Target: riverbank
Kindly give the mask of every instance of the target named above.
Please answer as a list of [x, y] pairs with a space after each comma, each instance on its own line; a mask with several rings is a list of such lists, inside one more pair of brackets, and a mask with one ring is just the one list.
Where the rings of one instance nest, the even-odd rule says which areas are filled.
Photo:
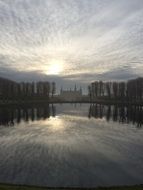
[[64, 101], [53, 99], [52, 99], [48, 101], [46, 100], [17, 100], [19, 101], [14, 100], [0, 101], [0, 106], [13, 106], [11, 105], [15, 106], [30, 105], [47, 104], [64, 104], [69, 103], [73, 104], [77, 103], [82, 104], [82, 103], [95, 104], [114, 105], [118, 105], [131, 106], [129, 105], [138, 106], [143, 106], [143, 102], [137, 101], [127, 102], [129, 101], [117, 101], [110, 99], [112, 100], [106, 100], [98, 99], [94, 101], [86, 100], [79, 101], [81, 100], [73, 101]]
[[0, 190], [79, 190], [83, 189], [84, 190], [89, 190], [87, 189], [92, 190], [143, 190], [143, 185], [129, 186], [113, 187], [105, 187], [89, 188], [63, 188], [59, 187], [61, 188], [43, 187], [30, 186], [22, 185], [18, 185], [4, 184], [0, 184]]

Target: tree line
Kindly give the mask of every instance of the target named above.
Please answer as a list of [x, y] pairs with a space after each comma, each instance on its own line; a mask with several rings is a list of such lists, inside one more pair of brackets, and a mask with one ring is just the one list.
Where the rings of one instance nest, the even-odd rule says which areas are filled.
[[55, 82], [50, 83], [50, 82], [45, 81], [33, 82], [22, 82], [18, 83], [13, 81], [1, 78], [0, 79], [0, 99], [3, 100], [13, 100], [24, 99], [22, 100], [29, 99], [40, 99], [40, 98], [48, 100], [48, 99], [53, 97], [56, 92], [56, 86]]
[[143, 101], [143, 78], [140, 77], [140, 78], [130, 80], [126, 82], [122, 81], [123, 82], [118, 82], [116, 81], [110, 82], [96, 81], [91, 83], [88, 87], [88, 92], [91, 102], [93, 99], [93, 101], [97, 99], [97, 98], [101, 98], [118, 100], [125, 101], [123, 100], [130, 101]]
[[[91, 101], [95, 101], [98, 99], [102, 99], [106, 100], [113, 99], [111, 100], [130, 101], [137, 101], [139, 102], [143, 101], [143, 78], [139, 78], [130, 80], [126, 82], [124, 81], [118, 81], [120, 82], [114, 81], [110, 82], [96, 81], [91, 83], [88, 87], [88, 93], [90, 100]], [[0, 78], [0, 100], [39, 100], [48, 100], [53, 97], [56, 92], [56, 86], [55, 82], [49, 83], [51, 82], [46, 81], [32, 82], [20, 82], [20, 83], [9, 80], [8, 79]]]

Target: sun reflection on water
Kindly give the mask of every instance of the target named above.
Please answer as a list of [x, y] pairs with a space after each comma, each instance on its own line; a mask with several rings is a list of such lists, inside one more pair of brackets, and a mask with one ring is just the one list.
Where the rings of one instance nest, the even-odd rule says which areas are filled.
[[44, 121], [42, 121], [42, 125], [45, 125], [49, 127], [49, 129], [52, 129], [50, 130], [55, 131], [64, 130], [66, 126], [64, 120], [59, 116], [55, 116], [57, 117], [51, 117], [48, 119]]

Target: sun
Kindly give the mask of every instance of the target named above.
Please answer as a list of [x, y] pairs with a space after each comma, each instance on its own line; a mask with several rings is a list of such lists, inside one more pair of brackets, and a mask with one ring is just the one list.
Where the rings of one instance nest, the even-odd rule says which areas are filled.
[[45, 73], [49, 75], [56, 75], [60, 74], [63, 70], [64, 65], [64, 61], [60, 60], [51, 60], [46, 69], [44, 70], [46, 70]]

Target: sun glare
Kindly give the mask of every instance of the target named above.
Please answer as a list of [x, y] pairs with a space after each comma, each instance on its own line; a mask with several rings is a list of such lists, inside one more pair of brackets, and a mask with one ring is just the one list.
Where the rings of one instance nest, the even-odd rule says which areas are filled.
[[45, 73], [51, 75], [56, 75], [60, 74], [63, 70], [63, 68], [64, 62], [60, 60], [52, 60], [45, 70], [46, 70]]

